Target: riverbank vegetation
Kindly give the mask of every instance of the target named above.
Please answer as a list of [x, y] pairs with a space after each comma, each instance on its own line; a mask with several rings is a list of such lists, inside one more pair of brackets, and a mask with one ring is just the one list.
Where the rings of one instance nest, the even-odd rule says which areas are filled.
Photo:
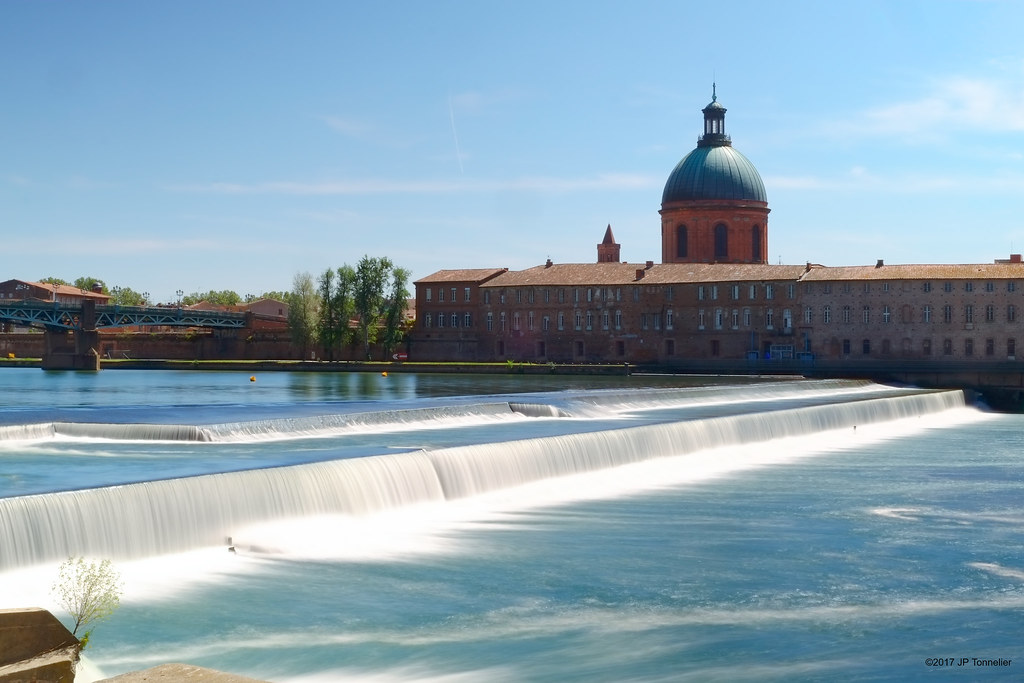
[[408, 329], [406, 313], [408, 307], [410, 271], [394, 265], [390, 258], [364, 256], [355, 267], [346, 264], [336, 269], [326, 269], [316, 280], [307, 272], [297, 274], [293, 281], [293, 287], [286, 300], [289, 305], [289, 326], [293, 342], [302, 349], [303, 358], [309, 357], [315, 346], [323, 360], [336, 360], [345, 346], [361, 346], [363, 358], [370, 360], [372, 346], [379, 344], [385, 360], [398, 347]]

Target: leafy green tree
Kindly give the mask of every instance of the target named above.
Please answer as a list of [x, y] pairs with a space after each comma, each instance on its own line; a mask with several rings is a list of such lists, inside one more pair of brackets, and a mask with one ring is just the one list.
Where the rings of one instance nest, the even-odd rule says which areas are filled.
[[148, 293], [139, 293], [128, 287], [123, 287], [115, 286], [110, 290], [111, 300], [111, 304], [126, 306], [143, 306], [148, 304]]
[[182, 305], [189, 306], [205, 301], [212, 304], [227, 306], [233, 306], [239, 304], [242, 300], [239, 294], [231, 290], [210, 290], [206, 292], [194, 292], [187, 295], [182, 298]]
[[317, 292], [312, 276], [307, 272], [295, 274], [293, 281], [293, 289], [284, 300], [289, 304], [288, 327], [293, 341], [301, 350], [304, 359], [312, 344], [318, 328], [318, 307]]
[[95, 285], [99, 285], [100, 292], [105, 293], [110, 293], [107, 289], [106, 285], [103, 281], [93, 277], [85, 276], [77, 278], [73, 283], [73, 286], [81, 290], [92, 291]]
[[370, 358], [370, 347], [376, 340], [385, 300], [384, 291], [393, 265], [389, 258], [363, 256], [356, 268], [355, 291], [355, 311], [358, 317], [358, 327], [366, 359]]
[[408, 282], [411, 274], [409, 270], [401, 267], [394, 267], [391, 271], [391, 284], [386, 301], [383, 325], [383, 343], [385, 359], [389, 358], [392, 352], [402, 340], [406, 332], [404, 322], [409, 297]]
[[[59, 567], [57, 579], [51, 590], [59, 606], [66, 610], [73, 621], [72, 635], [77, 636], [79, 629], [110, 616], [119, 606], [123, 586], [119, 573], [114, 569], [110, 560], [92, 561], [79, 557], [72, 557], [63, 562]], [[80, 639], [82, 650], [87, 646], [92, 629], [88, 629]]]
[[267, 291], [259, 295], [247, 294], [244, 298], [244, 303], [252, 303], [264, 299], [271, 299], [283, 302], [287, 302], [289, 294], [288, 292], [278, 291]]
[[328, 268], [320, 276], [317, 281], [317, 288], [319, 311], [317, 330], [317, 335], [322, 351], [323, 357], [329, 360], [334, 360], [335, 347], [338, 336], [338, 324], [333, 305], [336, 286], [334, 269]]
[[338, 319], [341, 332], [340, 340], [343, 344], [349, 342], [352, 336], [352, 332], [350, 328], [350, 322], [356, 314], [355, 307], [356, 270], [352, 266], [345, 264], [337, 269], [338, 283], [333, 304], [335, 310], [335, 314]]
[[327, 269], [318, 280], [319, 288], [320, 317], [318, 334], [325, 356], [334, 361], [337, 352], [351, 337], [349, 323], [354, 313], [354, 292], [356, 273], [351, 266], [345, 265], [334, 271]]
[[38, 282], [45, 284], [62, 285], [68, 285], [69, 283], [61, 278], [53, 277], [46, 277], [38, 280]]

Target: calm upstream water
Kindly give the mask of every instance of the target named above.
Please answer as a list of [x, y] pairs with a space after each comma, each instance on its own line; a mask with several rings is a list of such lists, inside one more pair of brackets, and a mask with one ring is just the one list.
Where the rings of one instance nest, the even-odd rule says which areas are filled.
[[120, 610], [96, 627], [78, 680], [93, 680], [169, 662], [188, 662], [271, 681], [654, 681], [1024, 679], [1024, 417], [994, 414], [965, 406], [961, 392], [924, 392], [846, 381], [742, 382], [664, 377], [595, 378], [297, 373], [245, 373], [118, 371], [82, 374], [6, 368], [0, 372], [0, 607], [41, 606], [56, 610], [48, 591], [61, 559], [74, 555], [112, 559], [126, 581]]

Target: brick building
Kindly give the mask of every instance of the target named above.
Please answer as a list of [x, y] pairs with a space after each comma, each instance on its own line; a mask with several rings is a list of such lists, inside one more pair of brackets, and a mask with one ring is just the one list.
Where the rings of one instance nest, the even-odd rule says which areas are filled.
[[44, 283], [14, 279], [0, 282], [0, 299], [5, 301], [12, 300], [37, 299], [65, 304], [76, 305], [87, 299], [92, 300], [99, 304], [106, 304], [111, 297], [98, 291], [83, 290], [73, 286]]
[[498, 267], [440, 271], [415, 282], [417, 319], [409, 346], [411, 360], [671, 363], [689, 360], [764, 360], [798, 358], [826, 358], [855, 363], [865, 360], [951, 360], [975, 362], [1016, 360], [1018, 339], [1024, 343], [1024, 264], [1019, 254], [990, 264], [952, 265], [887, 265], [880, 261], [872, 266], [771, 265], [766, 262], [768, 204], [763, 184], [753, 165], [732, 147], [724, 127], [725, 110], [714, 95], [704, 113], [704, 130], [697, 147], [679, 162], [666, 181], [661, 207], [662, 263], [623, 264], [610, 225], [597, 249], [596, 263], [545, 264], [517, 272]]

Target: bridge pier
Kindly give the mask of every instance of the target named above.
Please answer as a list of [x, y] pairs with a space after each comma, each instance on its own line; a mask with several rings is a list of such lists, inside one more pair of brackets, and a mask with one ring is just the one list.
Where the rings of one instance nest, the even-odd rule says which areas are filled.
[[44, 370], [67, 370], [100, 371], [100, 357], [97, 350], [99, 342], [99, 335], [97, 331], [78, 331], [70, 333], [64, 330], [53, 331], [47, 330], [44, 334], [45, 345], [41, 365]]
[[45, 370], [75, 370], [96, 372], [100, 370], [99, 333], [96, 327], [96, 318], [95, 303], [91, 301], [83, 302], [79, 328], [72, 332], [59, 328], [53, 329], [48, 327], [44, 333], [44, 352], [41, 365]]

